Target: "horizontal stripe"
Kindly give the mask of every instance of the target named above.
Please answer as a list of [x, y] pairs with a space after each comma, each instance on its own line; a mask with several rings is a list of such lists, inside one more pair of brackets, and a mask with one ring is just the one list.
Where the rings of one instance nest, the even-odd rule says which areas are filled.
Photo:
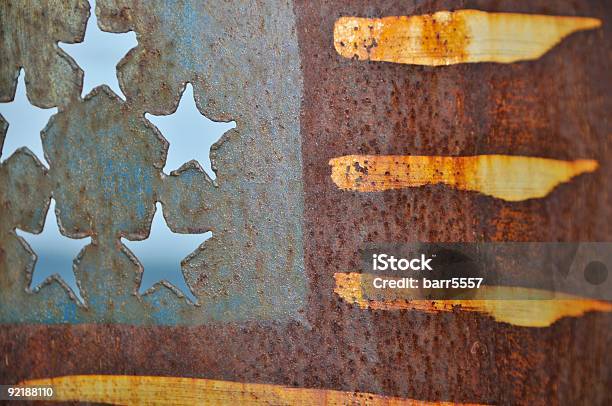
[[334, 24], [334, 47], [341, 56], [360, 60], [383, 61], [406, 64], [427, 65], [432, 66], [479, 62], [489, 62], [510, 63], [523, 60], [532, 60], [540, 57], [568, 35], [576, 31], [593, 29], [601, 26], [601, 20], [595, 18], [571, 17], [510, 13], [490, 13], [474, 10], [459, 10], [454, 12], [442, 11], [429, 15], [407, 16], [390, 16], [381, 18], [341, 17]]
[[377, 289], [372, 287], [373, 279], [378, 275], [354, 273], [334, 273], [336, 283], [334, 292], [344, 300], [349, 303], [358, 305], [361, 309], [386, 310], [415, 310], [430, 313], [451, 312], [455, 310], [481, 313], [491, 316], [497, 321], [525, 327], [547, 327], [563, 317], [579, 317], [590, 311], [605, 312], [612, 312], [612, 303], [579, 297], [567, 294], [536, 289], [517, 287], [491, 286], [484, 286], [472, 291], [476, 295], [468, 300], [430, 300], [402, 298], [403, 289]]
[[373, 192], [427, 185], [444, 184], [459, 190], [474, 191], [509, 201], [519, 201], [528, 199], [545, 197], [558, 185], [580, 174], [592, 172], [599, 168], [596, 160], [584, 160], [566, 161], [533, 157], [501, 155], [484, 155], [460, 157], [436, 156], [394, 156], [372, 155], [349, 155], [331, 159], [329, 163], [332, 168], [331, 178], [340, 189], [364, 192]]
[[453, 402], [430, 402], [358, 392], [350, 392], [321, 389], [292, 388], [281, 385], [246, 383], [205, 379], [173, 377], [101, 375], [77, 375], [52, 378], [36, 379], [25, 381], [22, 385], [52, 385], [55, 393], [54, 401], [101, 402], [105, 403], [127, 405], [184, 405], [205, 404], [224, 405], [251, 404], [296, 405], [344, 405], [348, 404], [365, 405], [446, 405], [458, 404]]

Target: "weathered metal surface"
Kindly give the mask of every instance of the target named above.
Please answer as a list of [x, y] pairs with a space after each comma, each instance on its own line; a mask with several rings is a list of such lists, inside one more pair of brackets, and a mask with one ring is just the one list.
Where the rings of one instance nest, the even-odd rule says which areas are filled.
[[[102, 321], [137, 324], [195, 324], [213, 320], [299, 320], [306, 293], [302, 248], [302, 210], [301, 163], [298, 116], [301, 81], [292, 9], [270, 3], [258, 6], [239, 2], [216, 7], [189, 0], [170, 8], [165, 2], [144, 5], [138, 2], [98, 2], [102, 28], [118, 30], [124, 8], [130, 5], [130, 29], [137, 31], [140, 43], [119, 65], [121, 85], [128, 97], [125, 103], [104, 86], [96, 89], [81, 101], [79, 86], [59, 113], [52, 118], [41, 136], [50, 167], [46, 180], [57, 203], [57, 215], [63, 235], [73, 238], [92, 237], [92, 243], [83, 249], [75, 261], [74, 270], [85, 305], [64, 303], [70, 293], [55, 295], [40, 289], [49, 306], [20, 311], [28, 302], [29, 279], [16, 288], [8, 288], [0, 301], [0, 319], [4, 322], [47, 322], [54, 323]], [[194, 85], [196, 100], [201, 111], [215, 120], [236, 119], [239, 127], [226, 133], [212, 148], [211, 161], [218, 178], [213, 182], [194, 160], [169, 175], [163, 173], [168, 141], [143, 117], [144, 111], [159, 114], [173, 113], [187, 81]], [[194, 306], [168, 284], [159, 284], [142, 296], [137, 293], [143, 268], [136, 257], [120, 243], [120, 237], [138, 241], [148, 237], [156, 200], [162, 202], [167, 225], [175, 232], [203, 233], [211, 230], [214, 236], [183, 261], [183, 273], [198, 302]], [[247, 11], [260, 20], [269, 17], [274, 29], [259, 25], [235, 26], [234, 17]], [[16, 261], [7, 262], [2, 273], [13, 281], [26, 272]], [[29, 11], [27, 4], [7, 4], [2, 8], [20, 14]], [[17, 238], [12, 230], [19, 224], [3, 220], [10, 238]], [[67, 307], [55, 317], [50, 317], [48, 308]], [[56, 24], [38, 13], [30, 19]], [[16, 176], [24, 182], [38, 182], [34, 176]], [[23, 29], [21, 25], [6, 24], [6, 29]], [[253, 36], [262, 40], [256, 44], [246, 44]], [[51, 79], [49, 89], [64, 82]], [[7, 199], [16, 203], [18, 196], [8, 193]], [[174, 89], [172, 94], [159, 93], [159, 89]], [[6, 247], [11, 258], [17, 254]]]
[[[540, 0], [527, 3], [512, 1], [425, 1], [412, 3], [376, 1], [296, 2], [302, 59], [306, 61], [302, 127], [307, 231], [313, 237], [305, 240], [306, 266], [319, 310], [311, 310], [315, 328], [325, 336], [340, 337], [331, 347], [355, 349], [353, 356], [342, 355], [341, 375], [357, 388], [378, 386], [383, 394], [403, 394], [421, 399], [447, 399], [501, 404], [562, 403], [606, 404], [611, 396], [606, 387], [609, 375], [610, 314], [589, 314], [573, 321], [563, 319], [544, 329], [531, 329], [488, 323], [488, 318], [459, 312], [431, 315], [416, 311], [364, 311], [359, 315], [326, 293], [334, 289], [333, 273], [356, 270], [360, 261], [358, 249], [372, 242], [539, 241], [609, 241], [612, 237], [610, 185], [612, 170], [607, 154], [611, 146], [608, 112], [611, 108], [609, 66], [611, 8], [604, 2], [552, 2]], [[463, 8], [487, 11], [597, 17], [604, 22], [601, 30], [573, 34], [536, 61], [510, 64], [464, 64], [438, 68], [352, 60], [341, 57], [331, 45], [335, 21], [344, 16], [377, 17], [426, 14]], [[463, 156], [485, 154], [507, 154], [569, 160], [588, 157], [602, 164], [596, 172], [561, 185], [545, 198], [512, 203], [470, 192], [452, 190], [441, 185], [371, 193], [340, 191], [330, 177], [329, 159], [353, 154], [384, 155]]]
[[20, 69], [24, 67], [29, 100], [35, 105], [44, 108], [63, 106], [69, 101], [79, 96], [83, 78], [83, 72], [72, 59], [58, 47], [57, 42], [75, 43], [83, 40], [90, 7], [86, 0], [30, 0], [26, 2], [18, 0], [4, 0], [0, 6], [0, 54], [2, 58], [0, 65], [0, 102], [7, 102], [13, 100]]
[[110, 1], [98, 2], [99, 23], [103, 29], [116, 32], [135, 30], [139, 43], [118, 65], [119, 82], [129, 102], [152, 114], [168, 114], [175, 110], [186, 82], [192, 83], [197, 108], [210, 119], [224, 121], [235, 120], [238, 127], [229, 131], [211, 149], [211, 164], [217, 176], [213, 184], [199, 167], [181, 170], [171, 175], [159, 198], [168, 210], [165, 214], [170, 227], [177, 232], [194, 225], [202, 231], [213, 230], [213, 236], [190, 260], [185, 270], [186, 280], [211, 318], [225, 321], [247, 319], [290, 319], [299, 317], [297, 312], [304, 304], [306, 292], [302, 247], [302, 191], [299, 128], [299, 104], [302, 82], [293, 11], [289, 3], [263, 2], [237, 2], [205, 3], [193, 0], [176, 2], [170, 6], [166, 2]]
[[426, 402], [403, 398], [391, 397], [359, 392], [346, 392], [322, 389], [294, 388], [278, 385], [243, 383], [214, 380], [175, 377], [82, 375], [27, 381], [27, 385], [52, 385], [55, 394], [54, 401], [73, 401], [102, 402], [106, 404], [135, 405], [147, 404], [180, 406], [184, 405], [207, 404], [232, 406], [246, 404], [277, 405], [316, 405], [321, 404], [333, 406], [366, 404], [372, 406], [449, 406], [455, 404], [448, 402]]
[[557, 186], [579, 175], [596, 171], [599, 165], [596, 160], [580, 159], [572, 161], [564, 161], [544, 158], [509, 155], [479, 155], [463, 157], [451, 156], [409, 156], [387, 155], [348, 155], [331, 159], [329, 163], [332, 169], [331, 178], [340, 189], [364, 192], [373, 192], [410, 187], [442, 184], [460, 190], [477, 192], [508, 201], [519, 201], [545, 197]]
[[[335, 273], [334, 277], [336, 281], [335, 293], [344, 300], [365, 309], [388, 310], [415, 310], [433, 314], [456, 311], [469, 312], [477, 312], [491, 316], [497, 321], [523, 327], [547, 327], [564, 317], [580, 317], [589, 312], [612, 312], [612, 304], [608, 302], [580, 297], [563, 293], [531, 288], [503, 286], [482, 286], [467, 298], [424, 299], [414, 298], [410, 290], [393, 289], [383, 290], [373, 287], [375, 278], [381, 279], [382, 275], [366, 273]], [[402, 278], [390, 277], [396, 282]]]
[[521, 61], [538, 59], [565, 37], [576, 31], [593, 29], [601, 26], [601, 20], [594, 18], [557, 16], [515, 13], [490, 13], [477, 10], [457, 10], [455, 11], [440, 11], [432, 14], [405, 16], [385, 16], [381, 18], [369, 18], [350, 16], [344, 16], [338, 19], [334, 26], [334, 45], [337, 52], [346, 58], [432, 66], [485, 62], [510, 63]]
[[[173, 230], [213, 228], [214, 239], [192, 259], [196, 271], [224, 262], [229, 273], [203, 281], [187, 268], [186, 275], [202, 305], [203, 319], [181, 324], [175, 293], [163, 288], [156, 292], [167, 295], [141, 312], [150, 318], [130, 320], [138, 312], [106, 309], [87, 325], [25, 325], [25, 317], [0, 327], [0, 379], [4, 382], [78, 374], [180, 376], [360, 392], [418, 400], [510, 404], [609, 404], [611, 314], [588, 313], [578, 318], [562, 318], [547, 328], [527, 328], [500, 323], [485, 314], [455, 310], [434, 315], [417, 310], [373, 310], [346, 303], [334, 293], [334, 273], [356, 271], [363, 243], [396, 241], [610, 241], [612, 237], [610, 186], [612, 167], [606, 155], [611, 148], [609, 67], [612, 11], [604, 1], [553, 2], [477, 1], [428, 1], [416, 2], [342, 1], [179, 3], [174, 7], [148, 2], [100, 2], [100, 24], [114, 31], [137, 30], [140, 44], [118, 67], [130, 109], [168, 114], [174, 109], [184, 82], [193, 80], [198, 108], [215, 120], [236, 120], [237, 125], [216, 147], [217, 186], [211, 184], [199, 168], [192, 166], [170, 176], [159, 174], [161, 187], [143, 201], [161, 200]], [[536, 61], [504, 65], [474, 64], [435, 68], [349, 60], [335, 53], [332, 26], [342, 16], [376, 17], [423, 14], [462, 7], [493, 11], [600, 17], [604, 28], [575, 34]], [[567, 160], [587, 157], [599, 161], [598, 171], [558, 186], [544, 198], [513, 202], [433, 185], [371, 194], [339, 190], [330, 178], [329, 159], [352, 154], [457, 156], [483, 154], [509, 154]], [[82, 276], [110, 284], [124, 272], [138, 273], [136, 264], [110, 243], [87, 247], [81, 258]], [[2, 212], [2, 279], [15, 264], [25, 270], [30, 257], [12, 231], [17, 222]], [[75, 101], [75, 111], [85, 111], [88, 103], [107, 103], [111, 110], [121, 103], [99, 92], [90, 99]], [[101, 128], [143, 118], [125, 113], [116, 124], [90, 117]], [[86, 156], [94, 160], [109, 149], [102, 144]], [[214, 290], [236, 277], [235, 291]], [[30, 184], [41, 175], [8, 176]], [[79, 208], [104, 213], [105, 206], [92, 203]], [[276, 300], [268, 303], [259, 288], [272, 292]], [[154, 171], [156, 157], [147, 156], [148, 170]], [[26, 218], [39, 227], [43, 214]], [[45, 204], [46, 197], [18, 204]], [[129, 198], [121, 197], [118, 204], [132, 206]], [[66, 173], [70, 168], [63, 162], [56, 168]], [[262, 282], [249, 291], [253, 279]], [[70, 112], [53, 120], [66, 120]]]

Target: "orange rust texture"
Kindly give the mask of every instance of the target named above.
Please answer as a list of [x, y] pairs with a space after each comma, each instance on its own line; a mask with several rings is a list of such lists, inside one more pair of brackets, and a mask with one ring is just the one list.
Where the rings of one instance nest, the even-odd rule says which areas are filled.
[[[421, 25], [420, 42], [422, 53], [430, 57], [435, 61], [443, 61], [447, 64], [461, 63], [469, 60], [469, 56], [467, 48], [470, 40], [469, 35], [469, 29], [466, 25], [465, 19], [466, 15], [462, 13], [440, 12], [433, 15], [423, 15], [420, 23]], [[396, 28], [386, 30], [381, 42], [389, 42], [395, 40], [397, 34], [401, 39], [401, 32]]]
[[469, 38], [463, 15], [458, 13], [440, 12], [433, 15], [428, 15], [412, 17], [402, 16], [394, 16], [375, 19], [352, 17], [342, 17], [336, 22], [334, 30], [335, 46], [339, 54], [346, 57], [356, 57], [361, 60], [387, 61], [405, 63], [415, 63], [420, 60], [423, 64], [437, 65], [436, 61], [443, 61], [447, 64], [464, 62], [467, 58], [466, 49]]
[[103, 402], [107, 404], [136, 405], [147, 404], [154, 405], [192, 405], [197, 404], [232, 405], [243, 404], [308, 405], [419, 405], [449, 405], [457, 403], [420, 401], [411, 399], [384, 396], [367, 393], [317, 389], [292, 388], [279, 385], [246, 383], [216, 380], [177, 377], [108, 375], [77, 375], [52, 378], [35, 379], [23, 382], [24, 385], [53, 385], [56, 401]]
[[411, 299], [410, 289], [377, 289], [373, 287], [373, 281], [378, 275], [354, 273], [335, 273], [334, 278], [336, 282], [335, 293], [349, 303], [356, 304], [362, 309], [385, 310], [416, 310], [430, 313], [451, 312], [455, 310], [488, 314], [497, 321], [524, 327], [547, 327], [563, 317], [580, 317], [589, 312], [612, 312], [612, 304], [604, 301], [589, 299], [561, 293], [529, 288], [497, 286], [484, 286], [472, 292], [475, 297], [468, 299], [435, 300]]
[[542, 213], [537, 211], [525, 210], [525, 208], [507, 207], [501, 207], [499, 211], [491, 221], [495, 226], [492, 237], [493, 241], [520, 241], [525, 239], [526, 230], [533, 230], [539, 227], [547, 227], [542, 218]]
[[337, 20], [334, 26], [334, 45], [337, 52], [344, 57], [357, 59], [434, 66], [473, 62], [492, 62], [509, 63], [521, 60], [537, 59], [568, 35], [576, 31], [596, 28], [601, 25], [601, 20], [592, 18], [552, 16], [512, 13], [489, 13], [476, 10], [459, 10], [454, 12], [442, 11], [431, 14], [412, 16], [389, 16], [380, 18], [342, 17]]
[[543, 158], [501, 155], [482, 155], [465, 157], [349, 155], [331, 159], [329, 163], [332, 167], [332, 180], [340, 189], [364, 192], [371, 192], [439, 184], [444, 184], [459, 190], [474, 191], [508, 201], [517, 201], [545, 197], [557, 186], [580, 174], [596, 171], [598, 164], [595, 160], [585, 160], [565, 161]]

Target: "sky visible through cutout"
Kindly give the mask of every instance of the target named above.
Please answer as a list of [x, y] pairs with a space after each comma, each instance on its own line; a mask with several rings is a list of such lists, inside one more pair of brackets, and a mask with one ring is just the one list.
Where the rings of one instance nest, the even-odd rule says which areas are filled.
[[125, 99], [120, 89], [116, 73], [116, 65], [130, 49], [137, 46], [136, 36], [134, 32], [119, 34], [102, 31], [98, 26], [95, 11], [95, 1], [90, 1], [91, 13], [87, 26], [84, 41], [80, 43], [72, 44], [59, 43], [60, 47], [72, 57], [84, 72], [83, 95], [87, 94], [94, 88], [103, 84], [108, 85], [116, 94]]
[[[176, 114], [160, 117], [147, 114], [170, 143], [167, 165], [167, 173], [178, 168], [191, 159], [196, 159], [207, 173], [214, 179], [209, 158], [210, 146], [219, 139], [224, 132], [235, 127], [235, 122], [219, 123], [207, 119], [196, 109], [192, 87], [188, 85]], [[200, 234], [186, 234], [174, 233], [168, 228], [162, 215], [161, 207], [158, 203], [149, 240], [137, 242], [124, 241], [145, 268], [140, 289], [141, 294], [158, 281], [167, 280], [194, 302], [195, 298], [187, 286], [181, 272], [180, 262], [206, 240], [212, 236], [211, 232]], [[95, 2], [90, 2], [92, 9], [83, 44], [59, 44], [84, 71], [84, 85], [82, 94], [87, 94], [95, 87], [105, 84], [122, 97], [116, 74], [116, 65], [130, 49], [138, 45], [134, 32], [123, 34], [105, 33], [98, 28], [94, 10]], [[49, 276], [57, 274], [75, 293], [81, 299], [73, 271], [73, 261], [83, 247], [90, 243], [90, 239], [71, 239], [60, 234], [54, 209], [55, 205], [53, 200], [42, 233], [38, 235], [17, 230], [18, 234], [26, 240], [38, 257], [33, 276], [31, 287], [37, 287]], [[12, 103], [0, 103], [0, 111], [9, 125], [1, 157], [4, 161], [18, 148], [26, 146], [45, 164], [40, 133], [57, 109], [41, 109], [30, 104], [26, 95], [23, 69], [20, 74], [15, 99]]]
[[15, 97], [13, 101], [8, 103], [0, 103], [0, 114], [2, 114], [9, 125], [1, 155], [2, 161], [6, 160], [18, 149], [22, 147], [27, 147], [43, 163], [48, 166], [44, 157], [40, 132], [46, 125], [50, 117], [57, 112], [56, 108], [45, 109], [39, 108], [31, 104], [27, 98], [25, 82], [25, 75], [22, 68], [19, 74]]
[[82, 239], [74, 239], [63, 236], [60, 232], [55, 212], [55, 201], [51, 199], [51, 204], [47, 213], [43, 231], [39, 234], [33, 234], [17, 229], [17, 234], [25, 240], [37, 257], [31, 281], [30, 288], [34, 289], [40, 286], [45, 280], [53, 275], [58, 275], [72, 290], [81, 302], [84, 302], [76, 283], [75, 276], [73, 270], [73, 262], [83, 248], [91, 242], [91, 238], [87, 237]]
[[216, 175], [212, 170], [210, 158], [210, 149], [213, 144], [218, 141], [225, 132], [236, 127], [235, 121], [227, 122], [215, 122], [202, 115], [197, 108], [195, 103], [192, 85], [188, 83], [183, 93], [176, 112], [166, 116], [158, 116], [146, 113], [145, 117], [155, 125], [169, 142], [169, 149], [164, 171], [168, 173], [179, 168], [191, 160], [196, 160], [212, 179], [216, 179]]
[[141, 241], [130, 241], [122, 238], [123, 244], [136, 256], [144, 270], [139, 291], [141, 294], [158, 282], [165, 280], [177, 288], [193, 302], [198, 302], [188, 287], [183, 276], [181, 268], [181, 261], [192, 253], [206, 240], [212, 236], [211, 232], [200, 234], [184, 234], [172, 232], [168, 227], [163, 217], [161, 204], [157, 203], [149, 237]]

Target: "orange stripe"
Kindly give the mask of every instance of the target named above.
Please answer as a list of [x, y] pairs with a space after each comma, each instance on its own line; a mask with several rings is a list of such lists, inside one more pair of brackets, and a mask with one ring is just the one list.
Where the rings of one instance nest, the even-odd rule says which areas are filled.
[[498, 155], [485, 155], [462, 157], [430, 156], [388, 156], [366, 155], [349, 155], [331, 159], [329, 163], [332, 168], [331, 178], [340, 189], [364, 192], [372, 192], [437, 184], [444, 184], [460, 190], [474, 191], [509, 201], [519, 201], [528, 199], [545, 197], [558, 185], [580, 174], [594, 171], [599, 167], [596, 160], [585, 160], [565, 161], [533, 157]]
[[25, 381], [21, 385], [53, 385], [56, 401], [102, 402], [108, 404], [135, 405], [184, 405], [205, 404], [224, 405], [251, 404], [296, 405], [344, 405], [348, 404], [365, 405], [449, 405], [457, 403], [445, 402], [429, 402], [403, 398], [384, 396], [361, 392], [348, 392], [320, 389], [291, 388], [280, 385], [245, 383], [204, 379], [172, 377], [99, 375], [78, 375], [52, 378], [36, 379]]
[[484, 313], [491, 316], [497, 321], [525, 327], [547, 327], [563, 317], [579, 317], [590, 311], [607, 312], [612, 312], [612, 303], [555, 292], [520, 287], [484, 286], [472, 292], [476, 295], [468, 300], [434, 300], [412, 299], [404, 289], [377, 289], [373, 287], [373, 281], [378, 275], [353, 273], [334, 273], [336, 284], [334, 292], [347, 302], [358, 305], [362, 309], [385, 310], [416, 310], [430, 313], [451, 312], [456, 309], [463, 311]]
[[406, 64], [427, 65], [433, 66], [477, 62], [491, 62], [508, 63], [539, 58], [568, 35], [576, 31], [593, 29], [601, 26], [601, 20], [593, 18], [552, 16], [529, 14], [505, 13], [491, 13], [475, 10], [459, 10], [454, 12], [442, 11], [430, 15], [408, 16], [392, 16], [380, 18], [342, 17], [336, 21], [334, 28], [334, 45], [337, 52], [345, 58], [356, 58], [360, 60], [383, 61]]

